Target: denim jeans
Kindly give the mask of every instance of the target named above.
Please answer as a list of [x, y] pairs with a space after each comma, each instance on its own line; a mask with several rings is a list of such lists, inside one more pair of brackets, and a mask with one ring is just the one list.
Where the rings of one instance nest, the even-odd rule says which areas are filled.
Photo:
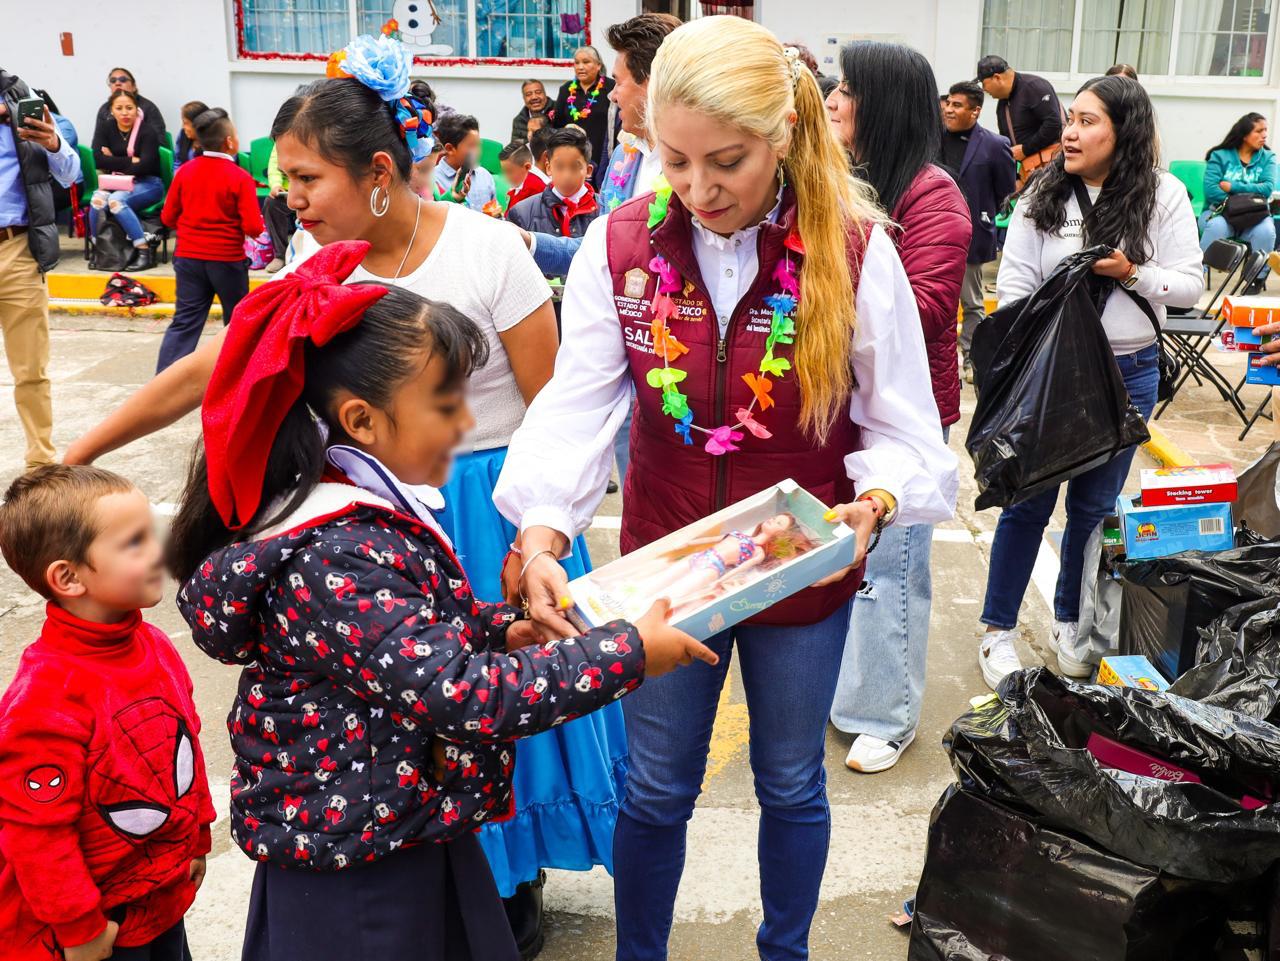
[[[991, 556], [982, 622], [997, 629], [1014, 629], [1045, 528], [1056, 506], [1059, 488], [1054, 488], [1003, 510], [997, 524]], [[1078, 622], [1085, 545], [1091, 532], [1104, 517], [1115, 510], [1116, 499], [1123, 488], [1136, 448], [1129, 448], [1106, 463], [1067, 481], [1066, 507], [1067, 519], [1061, 546], [1060, 567], [1054, 602], [1054, 618], [1067, 622]], [[1133, 405], [1148, 419], [1156, 403], [1159, 377], [1157, 348], [1153, 345], [1133, 354], [1117, 356], [1116, 360]]]
[[736, 645], [750, 717], [750, 760], [760, 812], [758, 847], [764, 920], [756, 936], [760, 957], [769, 961], [799, 961], [808, 957], [808, 936], [826, 863], [830, 834], [830, 816], [825, 787], [825, 728], [836, 681], [834, 666], [845, 640], [850, 609], [847, 603], [817, 624], [787, 627], [739, 625], [706, 641], [722, 658], [715, 668], [699, 662], [647, 683], [623, 701], [630, 752], [630, 770], [614, 837], [615, 896], [618, 961], [661, 961], [666, 958], [676, 895], [685, 860], [686, 828], [701, 790], [718, 702]]
[[[886, 740], [900, 741], [916, 728], [924, 690], [932, 591], [930, 566], [933, 524], [886, 527], [876, 550], [867, 556], [863, 587], [855, 596], [830, 721], [845, 734], [866, 734]], [[949, 437], [949, 428], [943, 428], [944, 443]]]
[[[159, 176], [136, 177], [134, 190], [109, 192], [100, 190], [94, 193], [94, 201], [101, 199], [104, 207], [117, 219], [130, 241], [136, 244], [144, 239], [145, 232], [136, 212], [151, 206], [164, 198], [165, 188]], [[101, 210], [91, 203], [89, 214], [91, 234], [96, 235]]]
[[[1213, 216], [1212, 211], [1207, 210], [1199, 217], [1199, 225], [1202, 233], [1200, 243], [1202, 251], [1206, 250], [1214, 241], [1222, 239], [1237, 239], [1246, 242], [1253, 251], [1271, 252], [1276, 247], [1276, 228], [1274, 219], [1269, 215], [1257, 224], [1242, 233], [1235, 234], [1224, 216]], [[1257, 279], [1264, 280], [1270, 271], [1265, 265]]]

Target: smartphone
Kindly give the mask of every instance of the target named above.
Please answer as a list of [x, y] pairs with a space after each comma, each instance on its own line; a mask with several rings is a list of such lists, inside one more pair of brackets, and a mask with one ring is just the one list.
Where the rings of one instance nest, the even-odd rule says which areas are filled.
[[45, 102], [39, 97], [30, 97], [19, 100], [17, 104], [18, 113], [17, 122], [19, 128], [25, 127], [27, 118], [39, 120], [44, 119]]
[[457, 185], [465, 184], [467, 179], [473, 171], [473, 164], [468, 160], [462, 163], [458, 170], [456, 182]]

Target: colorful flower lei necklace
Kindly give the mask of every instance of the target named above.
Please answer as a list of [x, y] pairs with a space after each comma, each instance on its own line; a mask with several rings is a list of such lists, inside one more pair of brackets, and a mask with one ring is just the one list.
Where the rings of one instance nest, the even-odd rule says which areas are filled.
[[589, 95], [585, 107], [580, 111], [575, 105], [580, 87], [576, 79], [571, 82], [568, 89], [569, 95], [566, 100], [571, 118], [575, 122], [589, 117], [600, 93], [604, 85], [604, 76], [601, 75]]
[[[785, 240], [787, 252], [773, 274], [781, 290], [764, 298], [764, 304], [772, 310], [771, 328], [757, 372], [745, 373], [742, 378], [754, 394], [750, 405], [735, 412], [736, 426], [724, 425], [710, 429], [694, 423], [687, 397], [677, 386], [687, 378], [687, 372], [672, 366], [671, 361], [690, 351], [671, 332], [665, 321], [678, 313], [670, 294], [682, 290], [684, 286], [676, 270], [660, 254], [652, 257], [649, 267], [659, 278], [652, 304], [653, 316], [651, 328], [655, 354], [662, 359], [664, 366], [652, 368], [646, 375], [647, 384], [663, 393], [662, 411], [676, 421], [674, 428], [686, 445], [693, 445], [692, 431], [708, 435], [703, 449], [717, 456], [741, 449], [735, 445], [744, 438], [743, 428], [758, 439], [768, 439], [773, 435], [753, 415], [775, 406], [771, 393], [774, 378], [781, 379], [792, 366], [788, 359], [774, 355], [775, 346], [794, 344], [796, 330], [794, 316], [799, 303], [799, 286], [795, 267], [791, 261], [791, 251], [803, 255], [803, 244], [794, 230]], [[664, 177], [659, 177], [655, 184], [655, 196], [649, 207], [648, 226], [650, 230], [664, 221], [668, 213], [672, 189]]]

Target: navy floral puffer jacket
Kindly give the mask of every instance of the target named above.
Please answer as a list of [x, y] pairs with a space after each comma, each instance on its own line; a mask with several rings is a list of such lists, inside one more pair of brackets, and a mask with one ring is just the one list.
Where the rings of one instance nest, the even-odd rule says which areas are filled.
[[311, 519], [275, 536], [222, 549], [209, 558], [181, 589], [178, 602], [199, 647], [222, 662], [244, 666], [229, 722], [235, 761], [232, 783], [232, 838], [252, 858], [323, 872], [378, 858], [406, 843], [450, 840], [510, 811], [513, 739], [537, 733], [609, 703], [638, 686], [643, 678], [643, 647], [633, 627], [622, 622], [561, 642], [506, 652], [505, 634], [517, 610], [476, 601], [456, 557], [426, 524], [351, 486], [326, 483], [318, 486]]

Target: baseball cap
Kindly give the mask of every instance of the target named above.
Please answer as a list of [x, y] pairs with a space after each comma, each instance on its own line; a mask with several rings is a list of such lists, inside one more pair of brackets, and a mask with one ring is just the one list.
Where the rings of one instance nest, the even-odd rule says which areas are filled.
[[978, 62], [976, 82], [980, 83], [986, 79], [1009, 69], [1009, 64], [1001, 57], [994, 55], [989, 55], [984, 57]]

